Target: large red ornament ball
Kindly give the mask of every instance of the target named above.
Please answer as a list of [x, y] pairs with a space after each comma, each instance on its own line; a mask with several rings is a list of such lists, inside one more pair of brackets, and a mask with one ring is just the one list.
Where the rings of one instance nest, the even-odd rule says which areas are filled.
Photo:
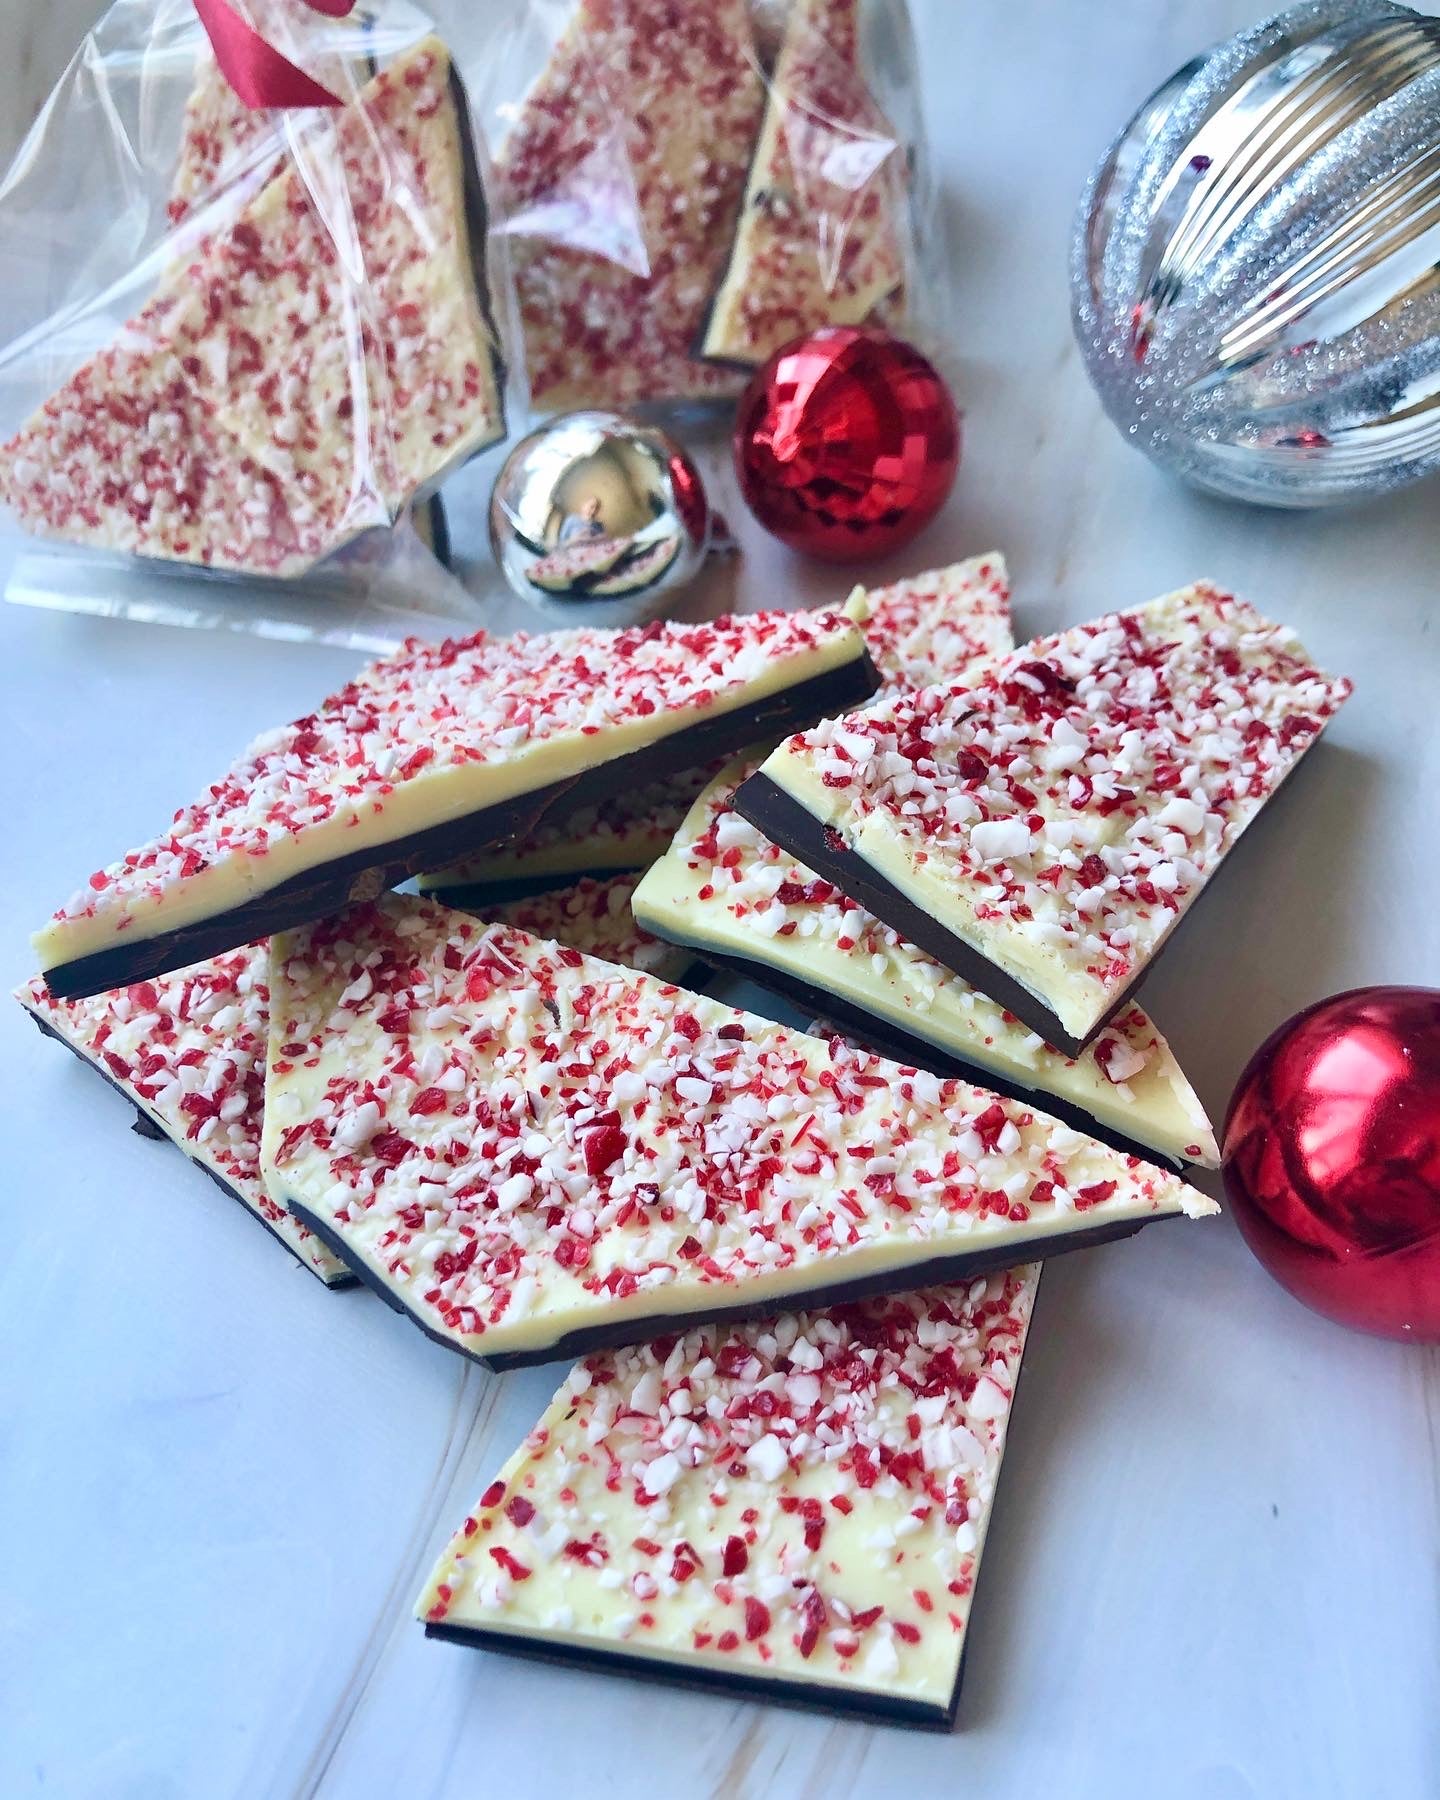
[[1224, 1130], [1224, 1176], [1227, 1193], [1242, 1233], [1262, 1264], [1294, 1296], [1325, 1315], [1353, 1328], [1409, 1341], [1440, 1342], [1440, 990], [1373, 986], [1323, 1000], [1280, 1027], [1253, 1056], [1234, 1091]]
[[756, 373], [740, 403], [734, 437], [735, 464], [744, 499], [761, 525], [792, 548], [827, 561], [846, 562], [877, 557], [909, 542], [933, 518], [952, 488], [960, 458], [960, 418], [952, 396], [936, 369], [912, 346], [879, 329], [828, 327], [780, 348]]

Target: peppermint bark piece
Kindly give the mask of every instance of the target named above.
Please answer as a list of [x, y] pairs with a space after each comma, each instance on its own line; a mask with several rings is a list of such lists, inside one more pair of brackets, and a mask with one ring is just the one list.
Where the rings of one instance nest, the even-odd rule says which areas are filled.
[[884, 302], [899, 297], [905, 274], [899, 222], [905, 205], [904, 152], [870, 92], [861, 67], [858, 21], [860, 0], [792, 0], [735, 236], [700, 339], [700, 354], [718, 361], [756, 366], [788, 340], [827, 324], [857, 324], [871, 317]]
[[[569, 875], [592, 875], [611, 870], [643, 870], [663, 856], [704, 788], [724, 774], [728, 765], [723, 759], [708, 768], [690, 771], [632, 793], [613, 794], [585, 814], [573, 814], [562, 826], [548, 826], [495, 852], [420, 877], [420, 889], [457, 904], [554, 885]], [[867, 648], [884, 685], [914, 685], [960, 669], [981, 656], [1010, 648], [1009, 589], [1004, 558], [994, 552], [869, 591], [858, 586], [846, 600], [845, 613], [862, 627]]]
[[15, 992], [44, 1034], [58, 1039], [115, 1087], [138, 1109], [137, 1129], [168, 1138], [225, 1191], [251, 1211], [298, 1260], [330, 1286], [349, 1284], [355, 1277], [303, 1225], [268, 1196], [259, 1167], [268, 1020], [267, 947], [258, 944], [148, 982], [75, 1002], [53, 1000], [38, 977]]
[[266, 735], [157, 837], [98, 872], [34, 939], [50, 992], [62, 997], [95, 992], [178, 967], [375, 893], [416, 870], [490, 844], [620, 787], [700, 763], [867, 695], [875, 680], [859, 631], [841, 615], [770, 613], [692, 625], [654, 623], [622, 632], [595, 630], [415, 643], [368, 667], [314, 713]]
[[601, 881], [585, 878], [574, 884], [535, 896], [487, 906], [484, 916], [501, 924], [512, 926], [534, 937], [552, 941], [589, 956], [628, 967], [667, 982], [679, 981], [695, 960], [693, 953], [657, 937], [638, 924], [631, 910], [636, 878], [623, 874]]
[[1138, 1006], [1126, 1006], [1078, 1059], [1065, 1056], [998, 1004], [922, 952], [826, 880], [785, 854], [734, 809], [735, 791], [757, 765], [741, 760], [705, 790], [663, 857], [648, 870], [632, 898], [636, 917], [646, 930], [694, 950], [712, 964], [766, 984], [804, 1009], [825, 1014], [869, 1047], [940, 1074], [963, 1074], [1016, 1098], [1032, 1097], [1072, 1125], [1139, 1154], [1217, 1166], [1218, 1152], [1211, 1124], [1163, 1037]]
[[1021, 647], [967, 686], [935, 686], [799, 734], [782, 745], [737, 791], [734, 804], [752, 823], [940, 963], [969, 981], [1073, 1057], [1128, 999], [1177, 922], [1207, 885], [1236, 841], [1351, 691], [1349, 682], [1319, 672], [1293, 633], [1212, 585], [1204, 583]]
[[287, 139], [290, 155], [258, 192], [217, 221], [113, 342], [82, 366], [0, 450], [0, 496], [29, 530], [64, 541], [275, 577], [298, 574], [369, 527], [388, 524], [412, 497], [502, 431], [498, 362], [470, 220], [482, 218], [444, 47], [432, 37], [408, 52], [338, 112]]
[[533, 399], [546, 410], [734, 394], [738, 377], [696, 361], [693, 351], [739, 212], [748, 158], [760, 126], [764, 99], [744, 0], [581, 0], [495, 157], [495, 175], [510, 244]]
[[169, 337], [219, 424], [284, 483], [337, 544], [363, 526], [388, 523], [408, 501], [453, 465], [503, 434], [498, 351], [487, 308], [480, 244], [472, 242], [471, 219], [484, 223], [477, 177], [467, 167], [468, 141], [445, 47], [433, 35], [405, 52], [332, 117], [315, 121], [291, 141], [288, 164], [234, 219], [209, 236], [201, 269], [172, 288], [165, 311]]
[[1217, 1210], [1173, 1176], [1111, 1150], [1024, 1105], [799, 1034], [652, 979], [413, 898], [393, 895], [272, 943], [272, 1016], [263, 1161], [268, 1188], [388, 1300], [440, 1341], [498, 1368], [643, 1336], [692, 1319], [743, 1316], [987, 1271], [1028, 1253], [1058, 1251], [1129, 1234], [1151, 1219]]
[[428, 1636], [565, 1662], [632, 1672], [943, 1730], [954, 1723], [971, 1606], [1040, 1272], [1033, 1263], [969, 1283], [737, 1327], [711, 1326], [582, 1361], [444, 1551], [416, 1606]]

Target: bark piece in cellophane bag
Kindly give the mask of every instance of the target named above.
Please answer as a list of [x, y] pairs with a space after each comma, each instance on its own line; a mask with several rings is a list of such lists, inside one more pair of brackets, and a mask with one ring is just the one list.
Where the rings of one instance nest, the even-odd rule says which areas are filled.
[[484, 12], [490, 55], [471, 83], [494, 156], [496, 217], [512, 261], [531, 397], [537, 411], [733, 398], [754, 366], [787, 339], [827, 323], [876, 319], [912, 334], [922, 226], [932, 211], [925, 173], [907, 0], [498, 0]]
[[[384, 644], [426, 612], [463, 618], [468, 605], [408, 523], [451, 470], [504, 433], [505, 358], [492, 299], [481, 157], [452, 55], [423, 14], [398, 0], [335, 17], [331, 0], [118, 0], [81, 47], [0, 189], [0, 249], [18, 270], [16, 308], [25, 328], [0, 356], [0, 502], [27, 533], [70, 554], [21, 559], [11, 594], [194, 623], [297, 629], [341, 641]], [[177, 569], [248, 578], [246, 595], [221, 598], [164, 580]]]

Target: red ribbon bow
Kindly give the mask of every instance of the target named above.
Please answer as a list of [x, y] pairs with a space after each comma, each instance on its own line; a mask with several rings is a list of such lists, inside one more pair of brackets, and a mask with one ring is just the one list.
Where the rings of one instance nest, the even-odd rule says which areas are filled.
[[[253, 109], [340, 106], [342, 101], [282, 55], [234, 11], [228, 0], [194, 0], [196, 11], [209, 38], [222, 73], [244, 105]], [[333, 19], [350, 14], [356, 0], [303, 0], [311, 10]]]

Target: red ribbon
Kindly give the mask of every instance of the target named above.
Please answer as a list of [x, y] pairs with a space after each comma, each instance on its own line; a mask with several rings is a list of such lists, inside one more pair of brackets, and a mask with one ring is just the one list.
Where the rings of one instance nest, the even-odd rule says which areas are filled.
[[[224, 0], [194, 0], [196, 11], [209, 38], [222, 73], [244, 105], [253, 109], [265, 108], [336, 107], [344, 103], [271, 46]], [[345, 17], [352, 11], [355, 0], [303, 0], [311, 10], [331, 18]]]

